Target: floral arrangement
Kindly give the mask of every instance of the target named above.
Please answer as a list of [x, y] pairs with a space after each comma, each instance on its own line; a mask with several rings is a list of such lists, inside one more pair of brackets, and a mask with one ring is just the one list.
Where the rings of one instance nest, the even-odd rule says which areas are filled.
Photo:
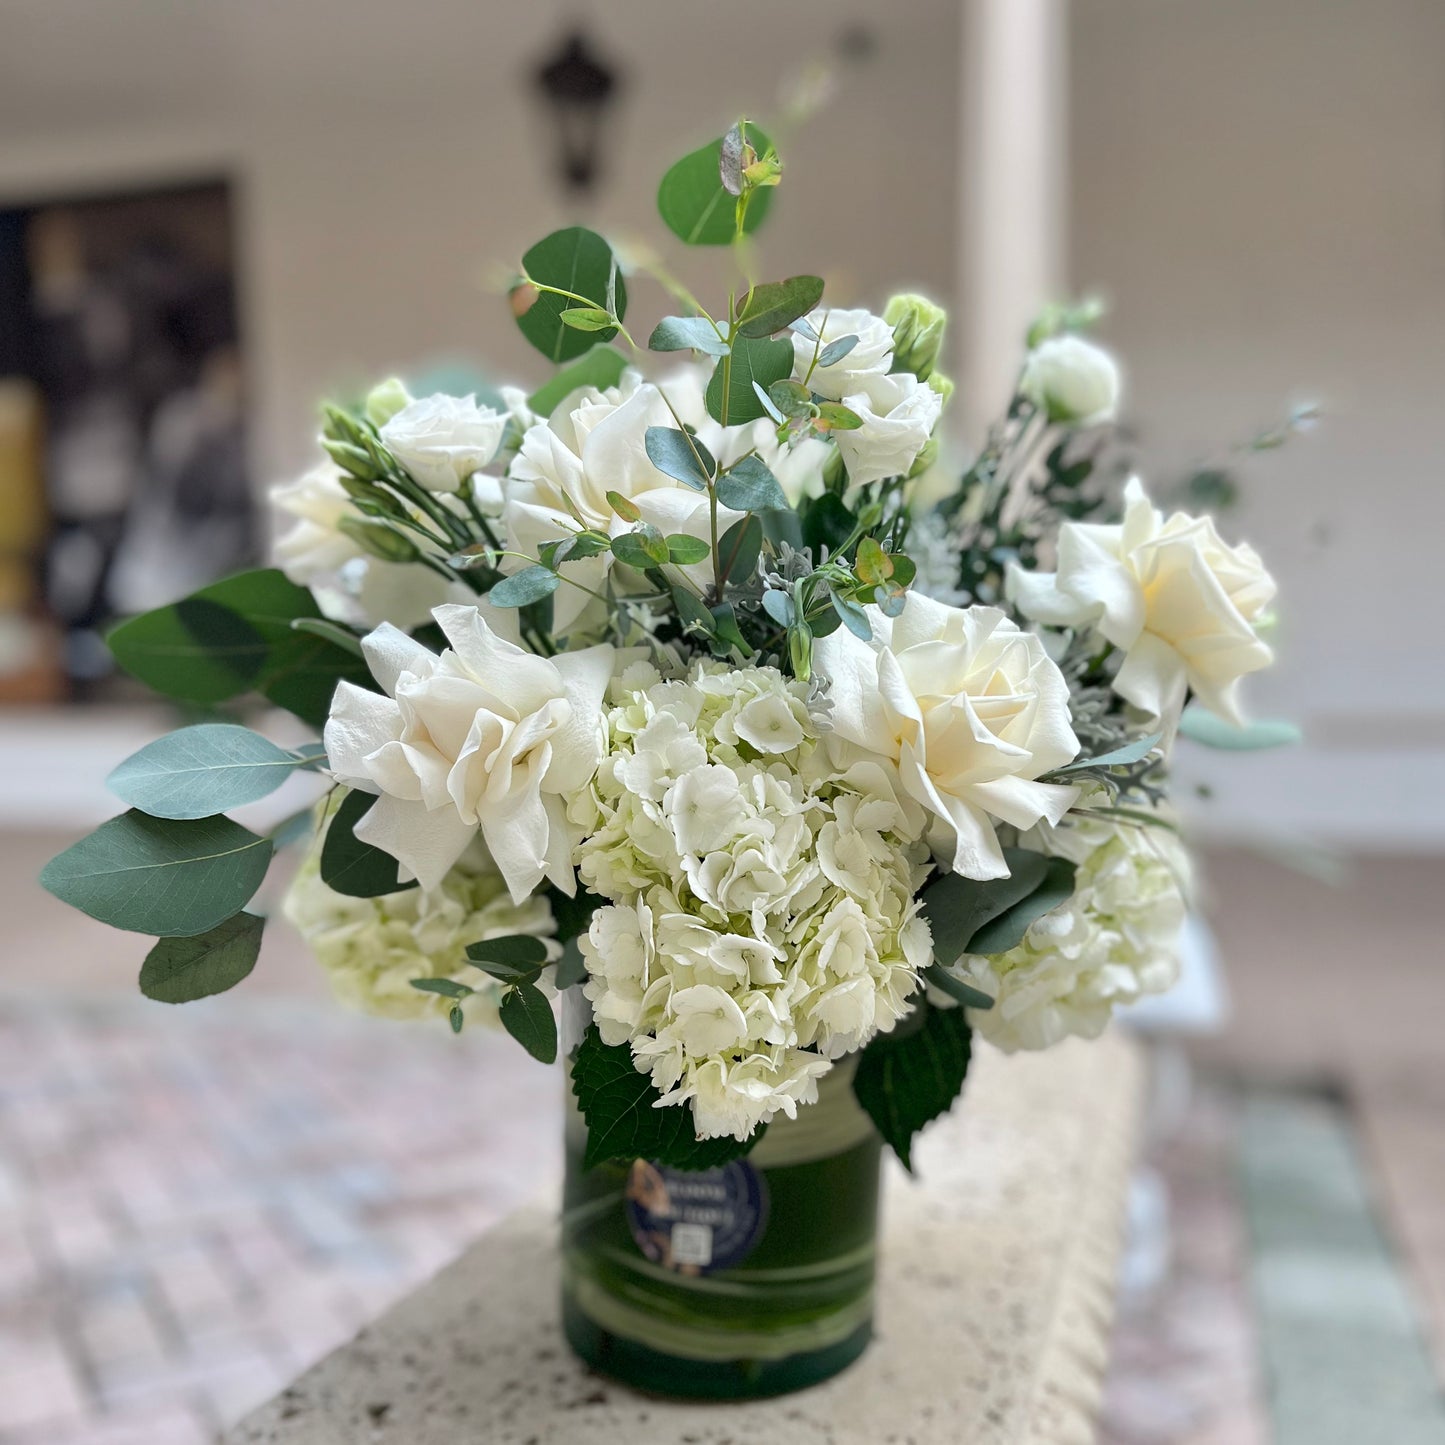
[[[964, 1082], [974, 1032], [1005, 1049], [1036, 1049], [1103, 1030], [1115, 1008], [1173, 983], [1189, 870], [1167, 806], [1167, 761], [1178, 732], [1238, 729], [1237, 683], [1272, 660], [1259, 632], [1275, 588], [1253, 551], [1224, 542], [1209, 519], [1159, 511], [1136, 479], [1119, 494], [1099, 461], [1120, 390], [1113, 360], [1083, 336], [1088, 314], [1055, 307], [1035, 327], [1009, 410], [960, 481], [939, 480], [936, 430], [952, 386], [939, 369], [945, 314], [918, 296], [896, 296], [878, 313], [830, 305], [820, 277], [755, 280], [750, 240], [783, 173], [775, 148], [743, 121], [669, 170], [658, 195], [662, 219], [684, 243], [732, 244], [744, 278], [713, 311], [654, 267], [676, 304], [639, 347], [628, 328], [628, 274], [606, 239], [574, 226], [528, 250], [509, 297], [520, 330], [560, 370], [540, 391], [414, 398], [395, 380], [325, 414], [321, 465], [274, 495], [286, 523], [272, 568], [232, 577], [118, 627], [109, 641], [120, 664], [173, 699], [213, 710], [255, 693], [321, 731], [321, 742], [287, 750], [231, 720], [185, 726], [122, 763], [109, 782], [129, 810], [52, 861], [42, 880], [53, 893], [109, 924], [157, 936], [139, 979], [148, 997], [177, 1003], [232, 987], [256, 962], [264, 919], [246, 909], [279, 846], [299, 837], [306, 850], [284, 906], [347, 1001], [386, 1015], [498, 1022], [539, 1060], [557, 1058], [556, 992], [580, 989], [592, 1018], [571, 1056], [572, 1087], [589, 1127], [588, 1156], [715, 1166], [815, 1100], [820, 1079], [850, 1058], [855, 1095], [905, 1163], [916, 1131], [950, 1106]], [[264, 836], [225, 816], [300, 770], [323, 773], [331, 788], [315, 810]]]

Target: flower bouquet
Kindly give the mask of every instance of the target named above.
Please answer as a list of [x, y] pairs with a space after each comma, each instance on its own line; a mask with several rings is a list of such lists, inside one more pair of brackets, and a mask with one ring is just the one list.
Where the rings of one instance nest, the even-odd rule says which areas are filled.
[[[960, 482], [937, 484], [935, 428], [952, 386], [939, 370], [944, 313], [919, 297], [895, 296], [881, 314], [830, 305], [818, 276], [755, 280], [750, 240], [783, 173], [775, 148], [743, 121], [669, 170], [658, 194], [662, 219], [684, 243], [732, 245], [743, 277], [712, 310], [654, 267], [677, 312], [656, 318], [643, 353], [629, 329], [628, 275], [606, 239], [574, 226], [529, 249], [509, 297], [522, 334], [561, 369], [540, 391], [414, 398], [395, 380], [325, 414], [322, 465], [274, 496], [289, 521], [272, 568], [230, 578], [116, 628], [109, 641], [120, 665], [174, 699], [213, 710], [255, 693], [322, 732], [320, 742], [286, 749], [231, 720], [184, 727], [128, 758], [109, 781], [129, 810], [49, 863], [44, 886], [105, 923], [157, 936], [139, 979], [148, 997], [176, 1003], [229, 989], [253, 968], [265, 921], [247, 908], [279, 846], [298, 837], [305, 849], [285, 906], [348, 1002], [389, 1015], [499, 1024], [539, 1061], [565, 1056], [570, 1076], [564, 1320], [575, 1349], [619, 1377], [671, 1394], [756, 1395], [819, 1380], [856, 1356], [868, 1341], [881, 1146], [909, 1164], [914, 1136], [960, 1094], [975, 1033], [1010, 1051], [1100, 1034], [1115, 1007], [1172, 984], [1187, 865], [1166, 807], [1166, 759], [1191, 697], [1223, 728], [1237, 721], [1236, 682], [1271, 659], [1256, 630], [1275, 589], [1252, 550], [1223, 543], [1209, 520], [1160, 513], [1132, 480], [1119, 504], [1097, 461], [1119, 387], [1112, 361], [1077, 333], [1086, 317], [1059, 308], [1036, 326], [1012, 405]], [[301, 770], [330, 782], [315, 810], [265, 836], [226, 817]]]

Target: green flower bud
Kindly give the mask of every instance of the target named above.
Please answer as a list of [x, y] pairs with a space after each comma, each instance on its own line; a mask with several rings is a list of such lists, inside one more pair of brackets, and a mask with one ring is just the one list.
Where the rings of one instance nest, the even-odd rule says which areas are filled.
[[937, 362], [945, 331], [947, 314], [943, 308], [920, 296], [912, 294], [900, 294], [890, 298], [884, 312], [884, 320], [893, 327], [894, 341], [892, 372], [911, 372], [924, 382], [929, 379]]
[[403, 382], [393, 376], [373, 388], [367, 396], [364, 409], [366, 417], [375, 427], [380, 428], [413, 400]]
[[322, 447], [341, 469], [351, 477], [367, 482], [375, 481], [383, 474], [365, 449], [350, 442], [323, 437]]
[[343, 515], [337, 523], [338, 528], [369, 554], [384, 561], [400, 563], [415, 561], [420, 555], [416, 545], [406, 535], [395, 530], [384, 522]]
[[927, 379], [927, 385], [939, 395], [946, 406], [955, 390], [955, 384], [953, 380], [942, 372], [934, 371]]

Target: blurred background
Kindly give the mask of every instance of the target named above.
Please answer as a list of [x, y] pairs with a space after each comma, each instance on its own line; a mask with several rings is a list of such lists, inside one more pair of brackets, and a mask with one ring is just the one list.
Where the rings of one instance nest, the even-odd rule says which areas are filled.
[[[512, 1205], [539, 1192], [556, 1166], [557, 1081], [505, 1042], [342, 1016], [298, 944], [276, 928], [255, 974], [232, 996], [172, 1012], [135, 995], [144, 943], [92, 926], [33, 887], [42, 861], [109, 813], [104, 774], [170, 720], [109, 668], [104, 628], [265, 553], [265, 488], [310, 464], [318, 400], [394, 372], [456, 391], [485, 378], [544, 379], [501, 295], [519, 252], [556, 225], [580, 219], [715, 291], [727, 258], [685, 253], [654, 219], [653, 194], [666, 165], [744, 113], [767, 122], [814, 98], [816, 114], [779, 138], [787, 175], [759, 247], [766, 272], [820, 271], [836, 300], [875, 306], [908, 286], [951, 305], [951, 449], [959, 466], [1009, 393], [1027, 324], [1044, 300], [1095, 292], [1109, 303], [1100, 335], [1124, 362], [1129, 443], [1159, 493], [1205, 473], [1227, 533], [1256, 545], [1281, 583], [1278, 668], [1253, 681], [1254, 712], [1299, 723], [1305, 741], [1288, 751], [1179, 757], [1192, 828], [1203, 847], [1202, 930], [1182, 996], [1134, 1021], [1154, 1042], [1158, 1066], [1103, 1432], [1112, 1445], [1445, 1441], [1445, 1155], [1438, 882], [1445, 841], [1445, 576], [1440, 395], [1445, 359], [1445, 6], [1426, 0], [897, 0], [883, 11], [848, 0], [682, 4], [332, 0], [0, 0], [0, 1058], [0, 1441], [17, 1445], [195, 1445], [339, 1341]], [[1318, 403], [1320, 422], [1274, 447], [1286, 417]], [[660, 315], [662, 294], [639, 283], [633, 307]]]

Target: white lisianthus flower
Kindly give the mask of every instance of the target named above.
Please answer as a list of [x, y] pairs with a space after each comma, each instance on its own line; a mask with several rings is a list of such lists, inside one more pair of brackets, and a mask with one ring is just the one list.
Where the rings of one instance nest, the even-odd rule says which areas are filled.
[[381, 442], [423, 488], [433, 492], [454, 492], [475, 473], [489, 464], [497, 454], [507, 427], [508, 415], [477, 403], [475, 396], [455, 397], [439, 394], [412, 401], [393, 415], [378, 429]]
[[413, 564], [387, 562], [366, 553], [338, 527], [342, 517], [357, 515], [342, 485], [340, 469], [328, 459], [294, 481], [271, 488], [269, 499], [277, 514], [294, 520], [276, 540], [271, 551], [275, 562], [289, 580], [312, 591], [324, 613], [333, 620], [351, 625], [375, 627], [385, 620], [407, 629], [427, 621], [432, 608], [447, 601], [459, 601], [470, 594], [462, 584], [449, 583], [429, 570]]
[[[801, 382], [807, 376], [806, 385], [814, 392], [830, 400], [846, 402], [847, 397], [866, 390], [869, 382], [889, 374], [894, 344], [893, 327], [882, 318], [864, 309], [835, 309], [819, 308], [804, 318], [820, 339], [816, 342], [796, 331], [791, 333], [795, 356], [794, 377]], [[814, 365], [815, 361], [828, 346], [850, 336], [857, 336], [857, 342], [846, 354], [830, 365]]]
[[1124, 699], [1173, 727], [1190, 688], [1207, 708], [1234, 723], [1241, 723], [1236, 693], [1239, 679], [1270, 664], [1274, 655], [1254, 629], [1277, 589], [1255, 551], [1246, 544], [1231, 548], [1219, 536], [1212, 520], [1176, 513], [1165, 520], [1134, 477], [1125, 490], [1125, 518], [1119, 526], [1065, 522], [1060, 530], [1056, 573], [1030, 573], [1012, 564], [1007, 579], [1009, 594], [1025, 615], [1050, 627], [1092, 628], [1125, 654], [1112, 686]]
[[324, 736], [331, 772], [344, 785], [380, 796], [356, 828], [356, 837], [393, 855], [425, 888], [437, 887], [480, 830], [515, 900], [521, 902], [545, 876], [570, 895], [575, 886], [571, 863], [572, 835], [565, 816], [565, 798], [588, 785], [601, 757], [600, 709], [616, 654], [605, 645], [543, 659], [497, 636], [476, 607], [449, 605], [436, 609], [435, 618], [451, 646], [439, 656], [387, 624], [362, 641], [367, 661], [387, 696], [339, 683]]
[[[1173, 833], [1162, 827], [1142, 827], [1073, 818], [1065, 827], [1040, 829], [1020, 840], [1027, 846], [1071, 859], [1078, 865], [1075, 893], [1063, 904], [1033, 922], [1018, 947], [990, 957], [964, 955], [949, 970], [996, 999], [991, 1010], [969, 1010], [969, 1022], [984, 1037], [1005, 1051], [1046, 1049], [1068, 1036], [1097, 1037], [1108, 1023], [1115, 1008], [1170, 989], [1178, 979], [1180, 934], [1185, 918], [1189, 868], [1187, 854]], [[934, 989], [934, 1002], [947, 1007], [947, 1000]]]
[[319, 858], [324, 835], [320, 828], [286, 895], [282, 912], [312, 949], [339, 1001], [368, 1013], [397, 1019], [446, 1018], [455, 1001], [412, 988], [412, 979], [444, 977], [470, 986], [475, 992], [459, 1003], [469, 1021], [496, 1025], [501, 988], [467, 961], [465, 947], [477, 941], [521, 934], [544, 938], [550, 959], [560, 958], [555, 922], [545, 895], [537, 894], [518, 905], [511, 900], [504, 882], [478, 840], [434, 889], [411, 888], [371, 899], [336, 894], [320, 877]]
[[831, 434], [848, 470], [849, 483], [858, 487], [894, 476], [906, 476], [932, 435], [942, 409], [943, 395], [909, 373], [870, 377], [862, 389], [843, 398], [843, 404], [860, 416], [863, 425], [855, 429], [838, 429]]
[[1008, 875], [993, 819], [1026, 829], [1044, 819], [1056, 823], [1079, 796], [1076, 788], [1038, 782], [1037, 778], [1072, 761], [1079, 748], [1070, 724], [1068, 684], [1035, 635], [1023, 632], [998, 609], [976, 606], [960, 610], [911, 592], [901, 615], [894, 620], [868, 606], [875, 639], [866, 643], [843, 628], [815, 642], [814, 665], [831, 683], [832, 721], [835, 734], [897, 764], [904, 789], [936, 819], [929, 839], [942, 866], [977, 880]]
[[1045, 412], [1052, 422], [1093, 427], [1113, 420], [1116, 415], [1121, 387], [1117, 364], [1109, 353], [1075, 335], [1067, 334], [1045, 340], [1028, 355], [1020, 382], [1020, 392]]
[[734, 668], [712, 661], [696, 663], [686, 679], [665, 681], [649, 666], [630, 667], [610, 686], [606, 755], [591, 786], [573, 799], [568, 814], [582, 837], [576, 852], [579, 874], [589, 890], [605, 898], [580, 945], [589, 975], [584, 987], [605, 1044], [627, 1044], [668, 1105], [690, 1105], [698, 1134], [745, 1137], [779, 1111], [792, 1118], [836, 1059], [896, 1025], [932, 956], [931, 936], [914, 897], [926, 871], [925, 814], [905, 796], [888, 766], [843, 744], [824, 748], [808, 705], [808, 687], [771, 668]]

